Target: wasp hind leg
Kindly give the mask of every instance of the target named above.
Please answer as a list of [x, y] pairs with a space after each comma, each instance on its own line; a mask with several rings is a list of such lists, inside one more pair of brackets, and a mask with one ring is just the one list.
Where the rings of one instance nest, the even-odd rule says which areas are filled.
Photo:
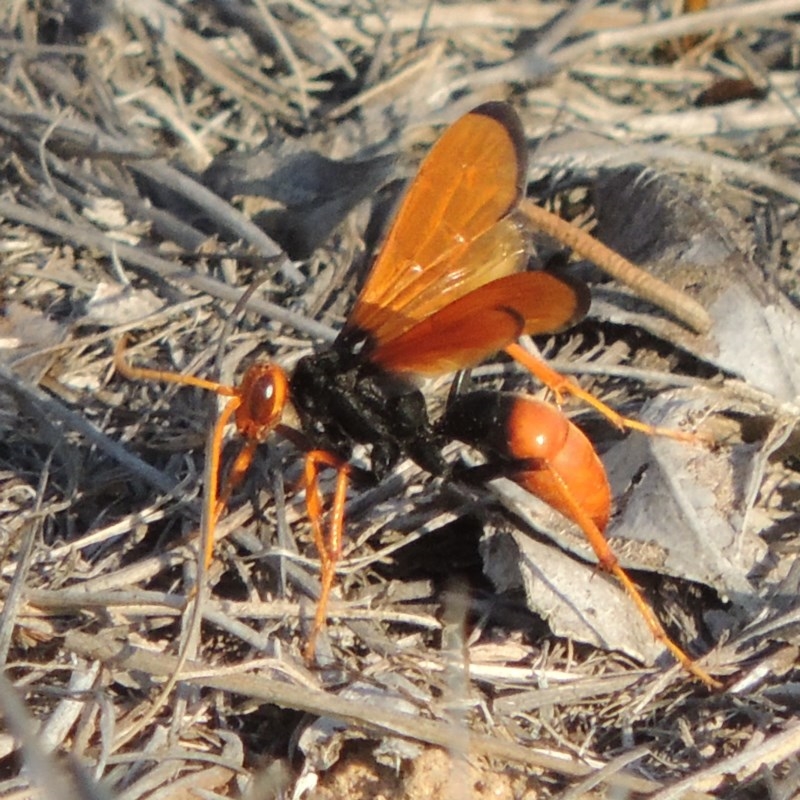
[[504, 475], [578, 525], [592, 548], [602, 569], [613, 575], [626, 591], [653, 634], [686, 670], [711, 688], [719, 689], [722, 685], [699, 666], [673, 641], [640, 590], [621, 566], [605, 536], [611, 508], [611, 493], [604, 467], [588, 438], [555, 406], [522, 394], [477, 391], [452, 396], [440, 425], [440, 432], [476, 448], [487, 458], [488, 464], [483, 470], [496, 478], [495, 464], [500, 464]]

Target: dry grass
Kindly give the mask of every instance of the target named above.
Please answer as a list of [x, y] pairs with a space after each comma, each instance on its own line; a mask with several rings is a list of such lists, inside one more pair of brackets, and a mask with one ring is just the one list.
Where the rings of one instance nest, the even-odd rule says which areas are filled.
[[[8, 0], [0, 8], [2, 187], [0, 195], [0, 540], [2, 551], [0, 797], [173, 798], [218, 796], [348, 798], [797, 796], [800, 779], [798, 566], [800, 480], [796, 398], [800, 384], [800, 247], [796, 54], [800, 2], [766, 0], [662, 19], [653, 4], [492, 2], [466, 4], [289, 2], [52, 2], [51, 6]], [[218, 528], [217, 558], [197, 590], [197, 547], [206, 433], [215, 412], [199, 391], [122, 380], [112, 369], [113, 343], [130, 331], [135, 363], [231, 379], [251, 357], [265, 355], [287, 366], [335, 334], [349, 308], [397, 175], [411, 174], [386, 156], [420, 154], [441, 124], [488, 99], [510, 98], [524, 119], [541, 191], [562, 214], [595, 224], [598, 235], [713, 310], [711, 334], [692, 334], [628, 293], [598, 285], [591, 318], [572, 333], [544, 343], [547, 354], [628, 412], [669, 388], [690, 386], [715, 439], [728, 438], [713, 457], [718, 515], [738, 537], [720, 546], [713, 568], [654, 512], [642, 537], [657, 551], [652, 575], [637, 573], [662, 617], [729, 687], [713, 695], [665, 661], [644, 668], [622, 653], [556, 636], [527, 609], [519, 591], [499, 597], [482, 577], [523, 559], [488, 563], [526, 523], [514, 499], [510, 516], [486, 493], [433, 481], [408, 463], [376, 487], [355, 487], [347, 512], [348, 541], [331, 623], [312, 667], [301, 656], [318, 588], [296, 453], [286, 442], [270, 442]], [[699, 108], [692, 99], [720, 79], [750, 79], [755, 98]], [[703, 487], [711, 461], [666, 469]], [[479, 378], [509, 387], [528, 386], [520, 374], [494, 369]], [[619, 537], [639, 480], [635, 475], [620, 494]], [[605, 584], [592, 570], [573, 560], [574, 582]], [[245, 287], [264, 280], [230, 325], [226, 323]], [[645, 566], [640, 544], [620, 545], [630, 565]], [[587, 420], [603, 451], [611, 446], [608, 428]], [[755, 317], [725, 292], [741, 285]], [[616, 616], [632, 627], [626, 597], [618, 595]], [[347, 163], [308, 159], [309, 149]], [[539, 514], [539, 529], [560, 525]]]

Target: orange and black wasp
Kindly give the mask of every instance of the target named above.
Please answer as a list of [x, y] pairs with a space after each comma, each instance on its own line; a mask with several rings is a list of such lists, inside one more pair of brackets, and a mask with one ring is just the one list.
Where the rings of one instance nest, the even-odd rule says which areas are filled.
[[[544, 271], [526, 271], [528, 222], [520, 207], [526, 184], [527, 163], [525, 135], [516, 113], [506, 103], [490, 102], [475, 108], [448, 128], [428, 154], [407, 191], [364, 284], [338, 337], [329, 348], [300, 359], [290, 376], [275, 363], [259, 362], [248, 367], [238, 387], [130, 366], [123, 357], [124, 343], [117, 347], [116, 366], [125, 376], [200, 386], [230, 398], [216, 424], [210, 472], [216, 484], [223, 431], [232, 417], [245, 442], [221, 490], [213, 486], [215, 522], [252, 462], [257, 446], [276, 430], [306, 448], [304, 475], [308, 513], [321, 563], [321, 592], [306, 655], [313, 656], [315, 637], [324, 624], [343, 539], [345, 500], [354, 468], [350, 463], [354, 445], [366, 445], [370, 470], [380, 479], [402, 458], [408, 458], [438, 477], [453, 474], [441, 451], [454, 439], [482, 451], [488, 461], [484, 471], [510, 478], [582, 527], [602, 566], [620, 580], [655, 634], [686, 668], [711, 687], [719, 685], [671, 640], [644, 597], [619, 565], [604, 536], [611, 510], [611, 494], [603, 466], [588, 438], [554, 406], [523, 394], [485, 391], [453, 392], [440, 418], [431, 420], [421, 386], [424, 379], [469, 369], [504, 349], [531, 369], [558, 394], [575, 385], [527, 355], [515, 342], [523, 335], [556, 332], [583, 318], [591, 300], [585, 285]], [[321, 471], [329, 469], [336, 473], [334, 495], [326, 507], [318, 484]], [[282, 419], [288, 403], [296, 409], [303, 435], [287, 428]], [[616, 423], [623, 419], [607, 410]]]

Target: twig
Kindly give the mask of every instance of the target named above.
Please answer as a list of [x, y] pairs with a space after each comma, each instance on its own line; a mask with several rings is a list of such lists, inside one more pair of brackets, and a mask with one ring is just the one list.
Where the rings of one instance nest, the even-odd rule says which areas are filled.
[[669, 312], [699, 333], [704, 333], [711, 329], [711, 320], [705, 309], [692, 298], [639, 268], [579, 228], [524, 198], [520, 205], [520, 209], [530, 221], [534, 227], [568, 246], [581, 256], [589, 260], [613, 277], [631, 288], [636, 294]]
[[717, 174], [736, 179], [749, 186], [758, 185], [782, 195], [795, 202], [800, 202], [800, 183], [785, 177], [774, 171], [742, 160], [700, 150], [666, 144], [625, 143], [574, 151], [566, 153], [556, 153], [546, 147], [537, 155], [537, 166], [580, 165], [585, 168], [602, 166], [616, 166], [632, 164], [648, 164], [668, 162], [689, 167], [699, 172]]
[[0, 387], [20, 400], [25, 408], [32, 408], [50, 423], [59, 422], [69, 428], [80, 433], [107, 455], [122, 466], [132, 474], [144, 480], [161, 492], [170, 493], [176, 488], [176, 482], [129, 452], [119, 444], [111, 439], [80, 414], [69, 409], [37, 388], [28, 384], [5, 367], [0, 364]]
[[24, 598], [27, 587], [27, 577], [31, 568], [34, 543], [40, 534], [43, 518], [40, 514], [44, 492], [50, 476], [51, 453], [43, 466], [37, 490], [34, 512], [23, 533], [21, 546], [15, 560], [14, 576], [5, 598], [0, 616], [0, 665], [5, 666], [15, 627], [15, 617]]
[[[116, 251], [117, 256], [129, 265], [153, 272], [161, 277], [179, 281], [219, 299], [236, 303], [245, 291], [227, 285], [210, 277], [190, 272], [178, 265], [154, 255], [140, 248], [122, 244], [93, 228], [81, 228], [64, 222], [39, 211], [0, 198], [0, 216], [43, 230], [81, 246], [96, 247], [109, 254]], [[259, 298], [252, 298], [247, 305], [248, 309], [314, 337], [327, 341], [334, 339], [334, 334], [329, 327], [278, 305]]]
[[[448, 748], [453, 741], [465, 735], [462, 729], [456, 730], [450, 725], [433, 720], [366, 705], [360, 700], [352, 700], [258, 675], [217, 675], [213, 673], [200, 678], [204, 665], [189, 663], [188, 667], [196, 673], [185, 680], [195, 685], [239, 695], [281, 707], [332, 718], [350, 725], [356, 725], [374, 733], [396, 735]], [[77, 631], [70, 631], [65, 638], [65, 648], [84, 657], [95, 659], [120, 670], [139, 671], [155, 676], [168, 676], [175, 670], [176, 658], [143, 650], [115, 640], [108, 635], [90, 636]], [[471, 753], [508, 760], [529, 766], [552, 770], [559, 774], [580, 777], [590, 774], [603, 764], [587, 765], [567, 755], [550, 753], [483, 735], [470, 733], [466, 740]], [[608, 785], [639, 792], [652, 792], [662, 787], [656, 782], [621, 772], [607, 777]], [[691, 793], [685, 796], [694, 800], [712, 800], [706, 795]]]
[[701, 34], [721, 27], [732, 32], [752, 24], [762, 24], [768, 19], [786, 16], [800, 12], [800, 0], [761, 0], [750, 3], [736, 3], [734, 8], [727, 5], [697, 13], [677, 15], [661, 21], [613, 30], [599, 31], [581, 42], [565, 47], [553, 54], [553, 62], [565, 66], [592, 52], [607, 51], [617, 47], [628, 47], [694, 34]]
[[270, 11], [265, 0], [253, 0], [260, 13], [268, 30], [276, 43], [294, 76], [299, 96], [299, 103], [303, 119], [308, 120], [310, 113], [309, 98], [303, 68], [291, 45]]
[[675, 800], [689, 796], [692, 791], [714, 791], [733, 778], [738, 786], [755, 775], [764, 768], [772, 767], [800, 753], [800, 721], [794, 721], [784, 730], [771, 736], [760, 744], [747, 746], [737, 753], [704, 770], [700, 770], [692, 775], [653, 795], [651, 800]]

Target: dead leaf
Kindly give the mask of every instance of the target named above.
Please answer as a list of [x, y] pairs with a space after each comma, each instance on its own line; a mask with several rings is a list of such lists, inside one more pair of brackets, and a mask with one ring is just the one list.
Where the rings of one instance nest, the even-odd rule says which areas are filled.
[[11, 302], [5, 308], [5, 312], [0, 318], [0, 362], [7, 362], [36, 347], [45, 347], [63, 341], [65, 328], [37, 310], [19, 303]]
[[623, 652], [645, 664], [652, 664], [667, 651], [654, 639], [650, 630], [621, 587], [610, 578], [599, 573], [596, 566], [581, 562], [554, 546], [542, 543], [516, 529], [508, 535], [487, 536], [482, 548], [485, 561], [485, 572], [500, 591], [524, 587], [528, 606], [547, 622], [554, 634], [607, 649]]
[[86, 323], [111, 327], [129, 324], [145, 318], [162, 308], [162, 303], [154, 293], [148, 290], [136, 290], [129, 285], [113, 284], [101, 281], [99, 282], [93, 295], [86, 305], [86, 312], [81, 322]]
[[390, 175], [395, 161], [393, 156], [382, 156], [362, 161], [337, 161], [308, 150], [298, 151], [295, 142], [290, 153], [286, 147], [266, 148], [247, 154], [236, 153], [219, 156], [204, 174], [204, 183], [216, 193], [228, 199], [235, 196], [256, 195], [262, 204], [268, 199], [273, 208], [258, 214], [255, 219], [262, 228], [285, 248], [292, 258], [305, 258], [327, 240], [333, 230], [358, 203], [374, 194]]
[[760, 258], [768, 264], [768, 253], [759, 252], [753, 226], [742, 221], [753, 213], [751, 200], [727, 189], [724, 195], [709, 182], [683, 177], [679, 179], [636, 167], [605, 174], [594, 191], [598, 224], [595, 235], [610, 247], [702, 303], [712, 317], [713, 327], [707, 335], [694, 335], [623, 291], [594, 289], [591, 314], [619, 324], [634, 324], [690, 352], [718, 368], [735, 375], [780, 400], [789, 400], [800, 394], [800, 311], [790, 303], [767, 271], [755, 259]]

